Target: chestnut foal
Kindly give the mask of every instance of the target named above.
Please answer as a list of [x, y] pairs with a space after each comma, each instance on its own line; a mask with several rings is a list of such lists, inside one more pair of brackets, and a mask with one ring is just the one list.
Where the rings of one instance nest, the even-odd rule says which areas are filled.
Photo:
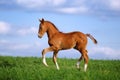
[[91, 35], [89, 34], [85, 34], [81, 32], [76, 31], [78, 32], [63, 33], [58, 30], [54, 24], [49, 21], [46, 21], [43, 19], [38, 21], [40, 21], [40, 23], [38, 33], [38, 37], [41, 38], [42, 38], [42, 37], [46, 31], [48, 38], [48, 42], [50, 47], [49, 47], [45, 49], [43, 49], [42, 54], [43, 64], [46, 66], [48, 66], [46, 62], [45, 54], [48, 52], [54, 51], [53, 52], [53, 61], [55, 64], [58, 70], [59, 70], [59, 66], [57, 62], [57, 57], [58, 51], [62, 50], [69, 49], [73, 48], [77, 50], [81, 53], [81, 57], [79, 59], [77, 63], [77, 68], [79, 68], [80, 62], [83, 58], [84, 60], [84, 71], [86, 71], [88, 63], [88, 58], [89, 60], [86, 48], [87, 42], [87, 37], [88, 37], [96, 44], [97, 44], [97, 40]]

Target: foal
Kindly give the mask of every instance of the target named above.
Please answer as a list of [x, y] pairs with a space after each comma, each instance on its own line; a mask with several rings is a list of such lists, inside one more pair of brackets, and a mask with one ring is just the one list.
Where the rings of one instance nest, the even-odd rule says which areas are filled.
[[81, 57], [79, 59], [77, 63], [77, 68], [79, 68], [80, 62], [83, 58], [84, 60], [84, 71], [86, 71], [88, 63], [88, 58], [89, 60], [86, 48], [87, 42], [87, 37], [89, 37], [96, 45], [97, 43], [97, 42], [95, 38], [91, 35], [89, 34], [85, 34], [81, 32], [77, 32], [63, 33], [58, 30], [54, 24], [48, 21], [46, 21], [43, 19], [38, 21], [40, 21], [40, 23], [38, 33], [38, 37], [41, 38], [42, 38], [42, 37], [46, 31], [48, 38], [48, 42], [50, 47], [49, 47], [45, 49], [43, 49], [42, 54], [43, 64], [46, 66], [48, 66], [46, 62], [45, 54], [48, 52], [54, 51], [53, 52], [53, 61], [55, 64], [58, 70], [59, 70], [59, 67], [57, 61], [57, 57], [58, 51], [62, 50], [69, 49], [73, 48], [77, 50], [81, 53]]

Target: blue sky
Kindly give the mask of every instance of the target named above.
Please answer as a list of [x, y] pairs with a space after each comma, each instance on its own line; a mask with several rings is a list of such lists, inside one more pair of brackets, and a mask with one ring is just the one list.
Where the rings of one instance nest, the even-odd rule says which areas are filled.
[[[48, 20], [52, 22], [57, 26], [60, 31], [65, 32], [80, 31], [84, 33], [89, 33], [93, 35], [98, 41], [98, 45], [94, 45], [92, 41], [88, 38], [88, 44], [87, 48], [89, 53], [88, 54], [91, 59], [120, 59], [120, 40], [119, 36], [120, 32], [120, 0], [89, 0], [91, 1], [85, 0], [10, 0], [12, 1], [6, 0], [0, 0], [0, 55], [7, 56], [34, 56], [41, 57], [41, 53], [43, 49], [48, 47], [47, 37], [46, 33], [42, 39], [39, 39], [37, 35], [39, 26], [39, 22], [38, 19], [45, 18], [43, 19]], [[60, 51], [58, 57], [77, 58], [79, 58], [80, 55], [78, 51], [71, 49], [72, 50]], [[51, 52], [46, 54], [48, 58], [49, 57], [53, 57]]]

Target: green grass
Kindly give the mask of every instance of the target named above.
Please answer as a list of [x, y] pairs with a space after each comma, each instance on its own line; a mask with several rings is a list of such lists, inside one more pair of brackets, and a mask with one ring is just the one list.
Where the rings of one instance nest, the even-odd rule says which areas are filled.
[[83, 69], [83, 61], [81, 65], [81, 70], [76, 69], [76, 67], [75, 65], [77, 61], [76, 59], [66, 59], [64, 58], [58, 59], [59, 67], [60, 65], [60, 70], [58, 71], [53, 63], [51, 58], [47, 58], [47, 62], [49, 66], [50, 67], [46, 67], [42, 64], [41, 60], [42, 62], [41, 58], [31, 57], [16, 57], [0, 56], [0, 80], [119, 80], [120, 78], [119, 73], [120, 75], [120, 60], [90, 60], [89, 63], [87, 72], [84, 72]]

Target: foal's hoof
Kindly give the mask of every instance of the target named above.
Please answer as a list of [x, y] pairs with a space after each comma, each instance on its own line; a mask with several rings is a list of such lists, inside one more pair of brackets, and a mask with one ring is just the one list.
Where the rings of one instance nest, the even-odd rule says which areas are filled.
[[79, 65], [76, 65], [76, 67], [78, 70], [82, 70], [81, 69]]
[[44, 65], [47, 67], [48, 67], [48, 65]]
[[56, 69], [59, 71], [60, 70], [59, 66], [57, 64]]
[[58, 71], [61, 69], [57, 68]]
[[48, 65], [44, 63], [43, 63], [47, 68], [48, 66]]
[[77, 69], [79, 69], [81, 67], [78, 65], [76, 65]]

